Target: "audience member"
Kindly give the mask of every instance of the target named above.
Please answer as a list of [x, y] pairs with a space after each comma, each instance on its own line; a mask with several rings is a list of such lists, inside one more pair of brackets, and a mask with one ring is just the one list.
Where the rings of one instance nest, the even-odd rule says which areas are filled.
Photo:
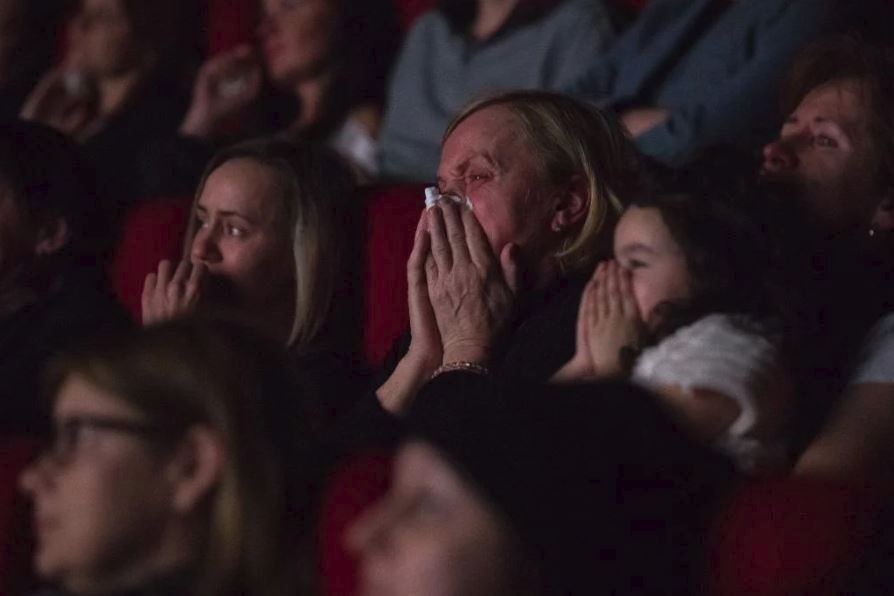
[[606, 54], [591, 61], [592, 67], [567, 90], [617, 112], [643, 152], [665, 163], [683, 164], [701, 149], [721, 144], [755, 149], [768, 140], [778, 121], [775, 102], [779, 81], [796, 52], [831, 23], [835, 0], [775, 0], [718, 2], [714, 0], [652, 0], [639, 18]]
[[[223, 150], [211, 160], [199, 186], [184, 246], [184, 259], [176, 267], [166, 260], [146, 280], [143, 295], [143, 319], [146, 325], [198, 310], [220, 310], [249, 321], [287, 347], [300, 365], [303, 375], [332, 390], [324, 392], [333, 400], [345, 399], [358, 337], [360, 305], [355, 303], [357, 277], [354, 264], [359, 260], [355, 247], [358, 237], [354, 186], [349, 168], [334, 152], [312, 143], [277, 140], [248, 141]], [[334, 402], [323, 407], [337, 407]]]
[[[546, 92], [526, 91], [503, 94], [469, 104], [445, 131], [437, 190], [444, 196], [421, 216], [408, 266], [410, 333], [396, 345], [386, 368], [390, 376], [376, 391], [382, 407], [396, 414], [405, 408], [423, 383], [438, 369], [461, 368], [484, 371], [485, 366], [545, 381], [573, 351], [574, 313], [584, 280], [578, 278], [607, 253], [606, 228], [610, 230], [635, 183], [635, 166], [629, 143], [618, 125], [598, 110], [563, 96]], [[448, 197], [457, 197], [465, 206], [460, 206]]]
[[361, 557], [361, 594], [473, 596], [628, 594], [696, 594], [705, 522], [734, 476], [729, 462], [690, 441], [644, 391], [628, 385], [612, 384], [548, 389], [514, 385], [498, 390], [468, 391], [467, 372], [447, 372], [429, 384], [409, 410], [407, 440], [396, 458], [391, 489], [384, 499], [365, 513], [348, 532], [348, 543]]
[[774, 254], [759, 221], [718, 188], [713, 196], [694, 194], [651, 195], [634, 200], [620, 220], [614, 235], [614, 260], [599, 263], [584, 293], [579, 307], [576, 355], [553, 377], [557, 382], [624, 376], [655, 391], [662, 403], [696, 436], [734, 458], [741, 468], [754, 473], [785, 469], [788, 455], [784, 434], [792, 400], [783, 351], [783, 308], [779, 306], [779, 274], [774, 274]]
[[557, 89], [580, 77], [587, 63], [580, 56], [598, 56], [612, 39], [608, 13], [601, 0], [441, 0], [435, 9], [419, 18], [406, 39], [389, 86], [387, 109], [379, 144], [381, 177], [425, 181], [432, 180], [437, 170], [441, 136], [451, 119], [465, 103], [484, 93], [520, 89]]
[[[373, 139], [377, 133], [384, 93], [384, 84], [399, 38], [396, 18], [390, 5], [382, 0], [352, 1], [307, 0], [302, 2], [287, 0], [261, 0], [261, 23], [258, 30], [263, 70], [277, 88], [298, 103], [297, 109], [289, 110], [288, 118], [278, 113], [276, 125], [289, 137], [300, 137], [328, 143], [364, 172], [373, 172], [375, 161]], [[244, 46], [210, 59], [199, 72], [190, 109], [180, 128], [181, 135], [215, 142], [232, 132], [232, 122], [258, 106], [263, 84], [262, 66], [251, 48]]]
[[[817, 381], [843, 390], [839, 406], [821, 435], [813, 442], [798, 464], [798, 473], [838, 477], [858, 475], [887, 486], [894, 486], [884, 463], [889, 453], [894, 411], [889, 407], [893, 381], [890, 372], [889, 315], [894, 309], [891, 285], [894, 213], [894, 57], [850, 38], [836, 38], [822, 42], [806, 51], [794, 70], [788, 95], [791, 111], [778, 140], [765, 147], [763, 177], [794, 184], [805, 208], [824, 235], [816, 259], [816, 273], [826, 285], [818, 298], [826, 296], [836, 310], [826, 317], [826, 326], [846, 325], [848, 333], [832, 376], [818, 372]], [[872, 322], [881, 319], [860, 353], [851, 339], [865, 334]]]
[[56, 363], [48, 375], [54, 436], [50, 449], [21, 474], [20, 485], [33, 501], [36, 536], [35, 566], [40, 578], [55, 585], [40, 594], [292, 595], [298, 592], [300, 553], [306, 545], [312, 471], [307, 456], [310, 437], [301, 407], [304, 396], [295, 392], [275, 347], [255, 339], [239, 326], [181, 321], [142, 331], [135, 336], [110, 340]]
[[0, 375], [4, 380], [0, 395], [0, 429], [5, 432], [31, 433], [39, 430], [38, 379], [43, 366], [51, 356], [88, 336], [123, 324], [125, 317], [104, 287], [102, 229], [88, 168], [80, 157], [76, 147], [61, 134], [40, 125], [15, 122], [0, 125], [0, 347]]
[[109, 202], [110, 214], [117, 216], [122, 206], [141, 194], [139, 167], [142, 152], [153, 140], [173, 133], [183, 115], [186, 104], [182, 78], [185, 74], [184, 63], [188, 63], [183, 42], [188, 3], [175, 0], [82, 0], [69, 30], [69, 46], [65, 64], [46, 75], [23, 108], [22, 117], [50, 125], [83, 142], [86, 152], [98, 169], [101, 187]]

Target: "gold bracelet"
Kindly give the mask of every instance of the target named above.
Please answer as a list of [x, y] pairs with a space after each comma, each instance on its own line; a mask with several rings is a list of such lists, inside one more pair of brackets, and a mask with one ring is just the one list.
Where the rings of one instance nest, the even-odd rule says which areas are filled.
[[432, 379], [443, 373], [455, 371], [459, 371], [468, 372], [480, 375], [489, 375], [490, 373], [489, 369], [485, 366], [478, 363], [467, 361], [458, 361], [447, 363], [442, 365], [434, 371], [430, 378]]

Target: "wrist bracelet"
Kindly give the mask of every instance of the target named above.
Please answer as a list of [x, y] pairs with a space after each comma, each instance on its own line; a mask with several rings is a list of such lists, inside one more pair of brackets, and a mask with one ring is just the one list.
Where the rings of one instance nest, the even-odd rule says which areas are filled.
[[459, 371], [468, 372], [480, 375], [489, 375], [490, 373], [489, 369], [485, 366], [478, 363], [467, 361], [457, 361], [444, 364], [437, 368], [431, 376], [431, 380], [443, 373], [455, 371]]

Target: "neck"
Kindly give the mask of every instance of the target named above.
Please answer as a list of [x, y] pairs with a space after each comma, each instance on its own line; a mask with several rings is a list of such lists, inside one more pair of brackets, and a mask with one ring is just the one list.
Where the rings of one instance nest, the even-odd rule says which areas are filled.
[[99, 80], [97, 84], [99, 92], [99, 116], [105, 118], [117, 113], [121, 109], [144, 79], [144, 72], [137, 69], [112, 77]]
[[301, 103], [301, 111], [292, 128], [298, 132], [317, 123], [323, 117], [327, 103], [327, 96], [332, 80], [332, 73], [328, 71], [316, 77], [300, 81], [294, 88], [294, 93], [299, 99]]
[[475, 20], [472, 25], [471, 35], [478, 40], [484, 40], [495, 34], [506, 22], [518, 4], [520, 0], [478, 0]]
[[74, 594], [110, 594], [144, 589], [169, 578], [177, 577], [193, 565], [199, 545], [195, 537], [200, 534], [195, 527], [189, 532], [167, 528], [153, 553], [138, 553], [139, 560], [123, 564], [118, 568], [98, 577], [68, 577], [63, 580], [64, 587]]

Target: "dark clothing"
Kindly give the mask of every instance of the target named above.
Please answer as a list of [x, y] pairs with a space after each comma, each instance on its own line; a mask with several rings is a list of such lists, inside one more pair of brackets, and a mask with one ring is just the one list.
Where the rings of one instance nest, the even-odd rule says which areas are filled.
[[46, 430], [46, 414], [40, 403], [41, 377], [48, 360], [94, 335], [126, 329], [127, 319], [121, 308], [94, 277], [75, 273], [58, 282], [56, 287], [46, 294], [33, 300], [12, 314], [0, 320], [0, 432], [14, 434], [36, 434]]
[[[576, 322], [579, 302], [588, 277], [582, 275], [561, 280], [548, 290], [530, 297], [520, 308], [516, 323], [496, 350], [497, 356], [488, 366], [495, 377], [534, 382], [545, 382], [574, 355]], [[406, 354], [410, 343], [410, 333], [406, 333], [396, 341], [384, 363], [382, 371], [371, 388], [339, 423], [330, 436], [330, 450], [336, 460], [369, 447], [392, 447], [400, 436], [401, 428], [396, 418], [382, 408], [375, 391], [394, 371], [401, 358]]]
[[[92, 596], [190, 596], [193, 592], [191, 584], [192, 578], [191, 574], [180, 573], [174, 575], [154, 580], [142, 586], [126, 590], [97, 594]], [[47, 587], [36, 592], [33, 596], [78, 596], [60, 587]]]
[[188, 99], [179, 84], [157, 79], [149, 82], [134, 94], [132, 101], [122, 110], [110, 119], [99, 132], [84, 141], [84, 154], [96, 165], [99, 190], [105, 202], [107, 214], [112, 221], [117, 221], [127, 207], [140, 199], [148, 198], [151, 190], [142, 173], [148, 150], [157, 140], [173, 136], [178, 128], [184, 115]]
[[626, 109], [652, 106], [669, 110], [668, 119], [638, 137], [636, 143], [642, 152], [662, 162], [674, 165], [685, 164], [702, 150], [715, 145], [729, 145], [747, 149], [758, 147], [772, 138], [781, 120], [778, 111], [779, 84], [796, 53], [816, 35], [842, 23], [833, 21], [835, 0], [767, 0], [724, 2], [713, 0], [654, 0], [608, 52], [593, 59], [591, 68], [575, 83], [567, 87], [566, 91], [622, 113]]

